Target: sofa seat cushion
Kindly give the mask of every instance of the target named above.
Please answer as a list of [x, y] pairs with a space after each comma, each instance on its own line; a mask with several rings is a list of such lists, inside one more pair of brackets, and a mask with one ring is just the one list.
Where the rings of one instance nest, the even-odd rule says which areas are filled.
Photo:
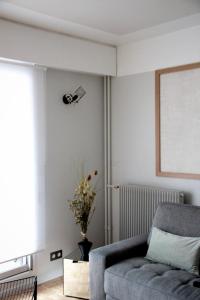
[[151, 262], [141, 257], [136, 257], [125, 260], [106, 269], [105, 274], [104, 287], [105, 293], [113, 298], [121, 300], [133, 299], [134, 300], [175, 300], [179, 299], [184, 300], [200, 300], [200, 288], [193, 287], [193, 281], [200, 281], [199, 277], [186, 271], [182, 270], [163, 264]]

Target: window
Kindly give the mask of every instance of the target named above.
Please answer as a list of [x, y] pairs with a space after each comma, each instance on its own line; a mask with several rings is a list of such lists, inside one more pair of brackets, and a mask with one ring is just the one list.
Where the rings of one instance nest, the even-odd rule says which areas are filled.
[[0, 280], [22, 273], [28, 271], [32, 269], [32, 257], [33, 256], [30, 255], [26, 256], [12, 260], [8, 262], [2, 263], [0, 265]]
[[44, 186], [45, 138], [44, 123], [44, 94], [45, 72], [42, 68], [36, 67], [4, 62], [0, 62], [0, 167], [0, 226], [1, 230], [0, 239], [0, 269], [1, 277], [4, 267], [4, 273], [9, 272], [13, 268], [17, 270], [27, 268], [30, 259], [26, 256], [44, 249], [44, 207], [45, 191]]

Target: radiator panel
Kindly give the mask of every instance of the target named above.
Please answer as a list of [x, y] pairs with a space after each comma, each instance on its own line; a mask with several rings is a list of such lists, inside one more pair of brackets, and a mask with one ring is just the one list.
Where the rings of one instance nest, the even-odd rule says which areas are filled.
[[119, 188], [119, 199], [120, 217], [119, 215], [120, 222], [119, 226], [120, 232], [119, 236], [120, 240], [128, 238], [137, 235], [148, 233], [151, 227], [153, 218], [159, 203], [167, 202], [176, 203], [183, 203], [184, 199], [184, 194], [179, 191], [161, 188], [139, 185], [121, 185]]

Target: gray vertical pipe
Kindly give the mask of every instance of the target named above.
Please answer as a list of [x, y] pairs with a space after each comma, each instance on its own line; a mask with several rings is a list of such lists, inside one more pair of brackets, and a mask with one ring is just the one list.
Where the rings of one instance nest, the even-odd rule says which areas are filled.
[[104, 178], [105, 190], [105, 243], [108, 244], [112, 242], [112, 208], [111, 193], [111, 189], [108, 188], [108, 185], [111, 185], [112, 180], [111, 175], [111, 80], [110, 76], [105, 76], [104, 79], [104, 174], [105, 180]]

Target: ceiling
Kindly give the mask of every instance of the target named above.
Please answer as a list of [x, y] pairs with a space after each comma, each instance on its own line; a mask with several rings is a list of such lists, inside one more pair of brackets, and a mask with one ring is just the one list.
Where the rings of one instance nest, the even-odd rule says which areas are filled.
[[71, 34], [70, 30], [74, 25], [75, 30], [81, 29], [80, 36], [84, 37], [84, 31], [91, 32], [104, 35], [109, 39], [118, 40], [124, 36], [128, 35], [157, 26], [162, 26], [170, 22], [177, 22], [177, 20], [186, 20], [194, 15], [198, 16], [200, 21], [200, 0], [0, 0], [0, 16], [10, 19], [15, 19], [15, 11], [17, 20], [20, 21], [20, 17], [23, 23], [29, 23], [26, 14], [32, 17], [30, 19], [33, 24], [35, 18], [35, 25], [37, 25], [37, 15], [42, 23], [41, 19], [43, 16], [43, 24], [48, 18], [48, 22], [60, 23], [60, 27], [64, 27], [66, 24], [66, 34], [67, 32], [67, 25], [69, 29], [69, 34]]

